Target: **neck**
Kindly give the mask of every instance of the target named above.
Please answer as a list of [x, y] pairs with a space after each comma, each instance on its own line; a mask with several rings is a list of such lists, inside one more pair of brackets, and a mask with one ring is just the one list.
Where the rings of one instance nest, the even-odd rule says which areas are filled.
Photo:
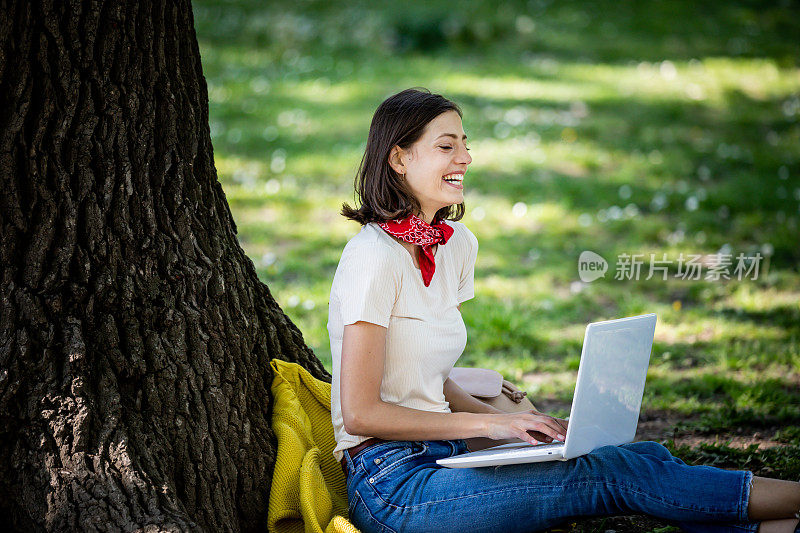
[[431, 225], [436, 212], [434, 212], [430, 215], [429, 215], [423, 211], [415, 216], [423, 220], [428, 224]]

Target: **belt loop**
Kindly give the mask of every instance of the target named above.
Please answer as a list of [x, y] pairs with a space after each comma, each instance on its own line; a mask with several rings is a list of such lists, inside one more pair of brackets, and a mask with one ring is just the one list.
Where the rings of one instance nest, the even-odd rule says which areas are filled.
[[352, 466], [352, 460], [349, 456], [346, 449], [343, 452], [341, 463], [345, 477], [346, 479], [349, 471]]

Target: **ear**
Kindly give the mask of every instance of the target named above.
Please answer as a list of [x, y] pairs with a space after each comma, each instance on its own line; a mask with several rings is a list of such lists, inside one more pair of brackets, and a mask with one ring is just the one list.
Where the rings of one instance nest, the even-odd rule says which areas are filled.
[[402, 157], [405, 151], [397, 145], [395, 145], [390, 152], [388, 159], [388, 162], [392, 169], [399, 174], [405, 174], [407, 170], [402, 160]]

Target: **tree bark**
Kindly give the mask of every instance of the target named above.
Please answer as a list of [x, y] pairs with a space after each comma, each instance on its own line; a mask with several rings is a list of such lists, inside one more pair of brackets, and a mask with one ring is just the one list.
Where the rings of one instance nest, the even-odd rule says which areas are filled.
[[301, 333], [279, 307], [236, 240], [236, 227], [216, 174], [208, 122], [208, 96], [189, 2], [16, 0], [0, 5], [0, 408], [0, 529], [41, 531], [178, 530], [245, 531], [264, 530], [276, 441], [271, 427], [270, 359], [276, 357], [302, 364], [320, 379], [331, 378], [306, 344]]

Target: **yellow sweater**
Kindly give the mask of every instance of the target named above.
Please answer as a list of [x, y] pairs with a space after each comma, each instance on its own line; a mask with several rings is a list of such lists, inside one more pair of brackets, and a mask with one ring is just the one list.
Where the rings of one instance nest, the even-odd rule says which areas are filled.
[[272, 426], [278, 438], [277, 456], [269, 499], [267, 527], [269, 532], [314, 533], [358, 533], [357, 529], [347, 520], [348, 508], [345, 477], [341, 467], [332, 454], [335, 444], [330, 408], [331, 384], [316, 379], [300, 365], [273, 358], [270, 364], [275, 372], [271, 390], [274, 404]]

